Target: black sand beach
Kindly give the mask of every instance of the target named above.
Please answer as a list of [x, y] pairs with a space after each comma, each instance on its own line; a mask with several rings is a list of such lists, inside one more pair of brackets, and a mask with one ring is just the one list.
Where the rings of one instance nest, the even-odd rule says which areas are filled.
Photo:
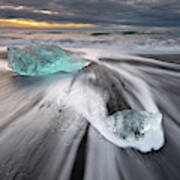
[[[111, 180], [109, 179], [142, 180], [145, 178], [149, 180], [179, 180], [180, 156], [180, 145], [179, 141], [180, 125], [179, 111], [180, 105], [180, 54], [170, 54], [166, 55], [162, 54], [136, 54], [136, 57], [143, 57], [146, 59], [111, 59], [103, 57], [97, 62], [88, 68], [79, 73], [66, 74], [61, 72], [51, 75], [43, 77], [27, 77], [21, 76], [7, 70], [0, 70], [0, 179], [3, 180], [72, 180]], [[125, 109], [131, 109], [132, 105], [128, 102], [135, 102], [134, 107], [144, 109], [143, 104], [146, 99], [142, 94], [140, 99], [133, 93], [138, 85], [136, 82], [131, 82], [112, 68], [126, 71], [132, 75], [145, 81], [151, 90], [154, 99], [163, 116], [162, 124], [165, 136], [165, 143], [163, 147], [157, 151], [152, 150], [151, 152], [143, 153], [133, 148], [121, 148], [111, 143], [98, 132], [81, 113], [72, 108], [67, 103], [63, 104], [61, 108], [57, 109], [54, 103], [56, 96], [56, 90], [61, 87], [62, 82], [67, 81], [71, 82], [70, 88], [68, 93], [72, 93], [76, 91], [76, 84], [82, 81], [83, 85], [99, 91], [108, 93], [109, 99], [106, 105], [109, 114]], [[131, 99], [127, 99], [122, 93], [125, 91], [132, 95]], [[0, 54], [1, 59], [6, 58], [6, 54]], [[71, 98], [67, 100], [72, 102]]]

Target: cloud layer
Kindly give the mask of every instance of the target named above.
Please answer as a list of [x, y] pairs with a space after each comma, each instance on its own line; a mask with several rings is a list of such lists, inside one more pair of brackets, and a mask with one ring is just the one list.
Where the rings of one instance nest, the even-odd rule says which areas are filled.
[[103, 25], [110, 25], [114, 24], [127, 25], [154, 26], [180, 26], [180, 1], [178, 0], [119, 0], [55, 0], [32, 0], [34, 1], [26, 0], [2, 0], [0, 3], [0, 19], [9, 18], [9, 19], [16, 18], [24, 18], [33, 19], [37, 21], [46, 21], [54, 23], [67, 23], [71, 22], [76, 23], [83, 23]]

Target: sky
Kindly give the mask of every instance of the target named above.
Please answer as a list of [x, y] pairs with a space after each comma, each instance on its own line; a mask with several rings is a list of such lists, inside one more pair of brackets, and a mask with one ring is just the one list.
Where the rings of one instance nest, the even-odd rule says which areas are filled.
[[167, 27], [180, 27], [180, 0], [0, 0], [0, 27], [13, 26], [22, 27], [20, 26], [37, 27], [83, 27], [88, 28], [98, 26], [114, 26], [125, 25], [134, 26]]

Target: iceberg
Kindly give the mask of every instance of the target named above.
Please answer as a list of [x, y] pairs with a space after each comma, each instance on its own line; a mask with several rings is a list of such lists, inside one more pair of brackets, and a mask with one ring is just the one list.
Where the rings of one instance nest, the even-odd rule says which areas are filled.
[[71, 72], [82, 69], [84, 67], [90, 64], [90, 61], [87, 60], [80, 57], [75, 54], [69, 52], [57, 46], [52, 45], [40, 44], [32, 44], [34, 45], [30, 47], [20, 48], [16, 48], [12, 47], [8, 48], [8, 65], [11, 69], [19, 74], [23, 75], [34, 76], [38, 76], [50, 74], [60, 71]]

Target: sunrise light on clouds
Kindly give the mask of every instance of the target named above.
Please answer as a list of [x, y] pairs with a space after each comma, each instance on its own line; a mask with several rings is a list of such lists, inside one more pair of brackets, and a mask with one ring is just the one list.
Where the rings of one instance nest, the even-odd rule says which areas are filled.
[[56, 23], [50, 23], [43, 21], [37, 21], [30, 19], [0, 19], [0, 27], [29, 27], [46, 28], [89, 28], [97, 26], [92, 24], [72, 23], [62, 23], [64, 24]]

